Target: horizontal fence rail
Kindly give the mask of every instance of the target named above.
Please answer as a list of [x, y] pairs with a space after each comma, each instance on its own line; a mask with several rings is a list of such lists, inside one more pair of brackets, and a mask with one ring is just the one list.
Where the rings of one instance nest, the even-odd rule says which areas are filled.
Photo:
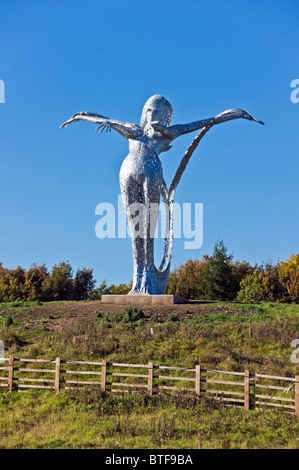
[[62, 389], [79, 390], [88, 386], [94, 386], [100, 388], [102, 392], [130, 392], [143, 390], [151, 396], [155, 393], [190, 393], [198, 398], [203, 395], [219, 400], [229, 406], [239, 406], [247, 410], [268, 407], [282, 408], [286, 412], [299, 416], [299, 375], [292, 377], [275, 376], [262, 374], [255, 374], [247, 370], [243, 372], [237, 372], [205, 369], [198, 365], [193, 368], [155, 365], [151, 362], [147, 364], [133, 364], [90, 361], [72, 361], [62, 360], [58, 357], [54, 360], [17, 358], [11, 356], [1, 359], [0, 374], [0, 389], [5, 389], [9, 391], [29, 389], [45, 389], [52, 390], [57, 392]]

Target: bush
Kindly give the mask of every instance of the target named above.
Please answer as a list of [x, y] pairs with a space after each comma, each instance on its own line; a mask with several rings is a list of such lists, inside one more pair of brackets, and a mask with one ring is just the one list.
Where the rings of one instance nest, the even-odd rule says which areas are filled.
[[299, 255], [293, 255], [289, 259], [284, 262], [280, 262], [275, 265], [268, 263], [262, 266], [256, 267], [253, 273], [246, 276], [241, 282], [237, 300], [243, 302], [256, 302], [265, 301], [269, 302], [273, 301], [294, 302], [299, 302]]
[[121, 323], [128, 325], [130, 327], [134, 327], [142, 324], [143, 322], [144, 315], [143, 311], [139, 308], [134, 306], [123, 307], [120, 313], [113, 313], [109, 311], [105, 312], [98, 312], [96, 316], [96, 320], [102, 325], [100, 326], [112, 327], [114, 324]]
[[179, 321], [179, 317], [178, 313], [174, 313], [170, 314], [167, 320], [169, 322], [177, 322]]
[[112, 284], [108, 286], [105, 280], [104, 280], [99, 287], [95, 289], [89, 294], [88, 299], [89, 300], [101, 300], [101, 296], [104, 295], [124, 295], [128, 294], [131, 288], [132, 284], [132, 283], [128, 284], [122, 283], [117, 286], [117, 285]]
[[134, 306], [127, 306], [129, 307], [125, 307], [121, 310], [122, 320], [125, 323], [133, 323], [140, 320], [144, 318], [144, 314], [142, 310], [138, 307]]
[[13, 324], [13, 318], [10, 316], [5, 316], [1, 318], [2, 322], [2, 324], [6, 327], [8, 327]]
[[240, 285], [241, 289], [238, 294], [236, 299], [240, 302], [253, 302], [253, 303], [262, 301], [266, 295], [265, 282], [264, 273], [256, 271], [254, 273], [247, 276], [242, 280]]

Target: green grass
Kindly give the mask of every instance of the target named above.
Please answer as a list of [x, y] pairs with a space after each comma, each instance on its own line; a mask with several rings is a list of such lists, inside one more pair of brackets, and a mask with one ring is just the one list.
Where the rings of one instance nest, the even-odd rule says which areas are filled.
[[104, 395], [95, 390], [87, 392], [66, 393], [34, 392], [4, 393], [0, 395], [0, 448], [97, 448], [114, 449], [131, 448], [161, 449], [212, 448], [268, 448], [298, 448], [297, 438], [299, 434], [298, 419], [289, 415], [274, 411], [268, 412], [258, 411], [246, 412], [241, 409], [224, 407], [219, 403], [212, 400], [203, 399], [199, 401], [181, 396], [177, 397], [157, 396], [150, 398], [144, 394]]
[[290, 356], [293, 350], [290, 345], [291, 341], [299, 336], [299, 306], [278, 304], [246, 305], [231, 303], [213, 304], [212, 312], [209, 304], [201, 306], [199, 311], [188, 313], [184, 312], [184, 318], [180, 320], [180, 315], [175, 311], [164, 320], [155, 312], [146, 317], [138, 309], [129, 312], [125, 310], [115, 315], [109, 311], [96, 313], [89, 319], [73, 320], [73, 312], [66, 310], [65, 316], [70, 321], [57, 331], [50, 331], [50, 322], [60, 319], [53, 307], [51, 314], [38, 316], [31, 312], [21, 317], [5, 313], [0, 319], [0, 338], [5, 342], [6, 353], [32, 357], [38, 349], [40, 358], [51, 358], [59, 356], [65, 359], [75, 359], [82, 360], [91, 358], [100, 360], [104, 359], [117, 362], [147, 363], [151, 361], [158, 364], [192, 367], [198, 362], [204, 367], [211, 367], [225, 370], [242, 371], [247, 368], [255, 372], [277, 375], [294, 376], [298, 371], [298, 366], [290, 361]]
[[43, 303], [39, 301], [29, 302], [31, 301], [17, 301], [13, 302], [8, 302], [6, 303], [4, 302], [0, 304], [2, 308], [3, 307], [6, 308], [11, 311], [14, 311], [14, 309], [26, 309], [29, 307], [36, 307], [40, 305], [43, 305]]
[[[138, 309], [124, 310], [115, 314], [108, 311], [94, 312], [90, 318], [78, 318], [66, 304], [64, 317], [57, 309], [62, 304], [53, 302], [48, 314], [39, 314], [45, 306], [0, 305], [0, 338], [5, 342], [6, 356], [14, 353], [17, 357], [42, 358], [53, 359], [59, 355], [62, 359], [79, 360], [103, 360], [117, 362], [145, 364], [152, 361], [156, 364], [193, 367], [198, 363], [207, 368], [235, 371], [248, 370], [273, 375], [293, 376], [299, 373], [299, 365], [291, 363], [290, 356], [293, 350], [290, 345], [292, 340], [299, 337], [299, 306], [294, 304], [259, 304], [217, 303], [186, 306], [163, 317], [159, 310], [150, 312], [145, 315]], [[186, 397], [155, 396], [151, 398], [142, 394], [112, 394], [102, 395], [97, 389], [79, 393], [25, 392], [0, 392], [0, 447], [5, 448], [194, 448], [298, 448], [299, 438], [298, 419], [279, 410], [252, 411], [247, 412], [236, 407], [224, 407], [221, 403], [203, 398], [199, 402]], [[62, 319], [66, 321], [60, 329], [53, 331], [51, 324]], [[20, 312], [15, 315], [12, 310]]]

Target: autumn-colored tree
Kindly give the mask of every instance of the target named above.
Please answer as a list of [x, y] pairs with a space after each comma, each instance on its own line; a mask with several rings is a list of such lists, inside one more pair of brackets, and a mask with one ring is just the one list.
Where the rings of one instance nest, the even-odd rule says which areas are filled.
[[7, 269], [3, 267], [3, 263], [1, 261], [0, 263], [0, 279], [2, 278], [5, 273], [6, 271], [7, 273]]
[[[276, 264], [268, 263], [264, 265], [253, 267], [245, 261], [233, 261], [232, 255], [228, 255], [223, 241], [218, 241], [215, 245], [213, 256], [205, 255], [200, 259], [188, 260], [185, 264], [181, 264], [170, 273], [166, 293], [190, 299], [232, 300], [236, 299], [242, 302], [276, 301], [289, 302], [299, 302], [299, 254], [292, 254], [288, 260]], [[33, 264], [27, 271], [19, 266], [14, 269], [6, 269], [0, 261], [0, 302], [35, 300], [47, 301], [58, 300], [84, 299], [95, 300], [100, 299], [103, 294], [127, 295], [132, 286], [132, 281], [128, 284], [122, 283], [118, 285], [112, 284], [108, 286], [104, 280], [98, 288], [94, 288], [95, 282], [92, 269], [85, 268], [77, 270], [75, 277], [73, 277], [73, 269], [68, 261], [64, 261], [53, 266], [50, 274], [45, 264], [39, 265]]]
[[237, 260], [231, 262], [233, 276], [238, 286], [238, 291], [241, 282], [246, 276], [253, 273], [255, 268], [248, 262], [244, 260], [240, 261], [241, 260]]
[[237, 296], [237, 300], [240, 302], [259, 302], [265, 299], [266, 295], [265, 276], [263, 270], [255, 270], [253, 273], [248, 275], [241, 281], [240, 286], [241, 288]]
[[48, 279], [50, 275], [47, 268], [45, 264], [39, 265], [34, 264], [25, 272], [25, 276], [24, 291], [26, 296], [26, 300], [29, 301], [44, 300], [44, 282]]
[[196, 283], [200, 275], [203, 263], [203, 261], [198, 259], [194, 260], [189, 259], [185, 264], [182, 264], [171, 273], [169, 277], [166, 293], [189, 299], [194, 299], [198, 298], [198, 290], [196, 286]]
[[279, 278], [278, 269], [278, 264], [274, 265], [270, 262], [268, 262], [263, 266], [264, 282], [264, 288], [265, 292], [264, 301], [274, 301], [281, 300], [283, 293], [283, 287]]
[[278, 263], [278, 275], [280, 283], [282, 290], [282, 295], [281, 293], [282, 300], [290, 302], [299, 302], [299, 254], [292, 254], [290, 258], [283, 262]]
[[176, 289], [178, 276], [177, 269], [173, 269], [175, 270], [171, 271], [169, 276], [166, 290], [166, 294], [169, 295], [176, 295]]
[[26, 294], [24, 285], [25, 283], [25, 270], [19, 266], [15, 269], [9, 270], [2, 270], [2, 274], [0, 278], [0, 300], [5, 302], [26, 300]]
[[132, 283], [126, 284], [127, 283], [122, 283], [118, 285], [116, 291], [117, 295], [127, 295], [132, 287]]
[[182, 264], [171, 272], [169, 278], [166, 293], [190, 299], [229, 300], [233, 300], [236, 296], [240, 287], [240, 283], [243, 278], [253, 272], [253, 268], [247, 261], [232, 261], [232, 255], [227, 255], [227, 250], [222, 240], [215, 244], [213, 256], [204, 255], [202, 259], [198, 259], [194, 260], [190, 259], [184, 264]]
[[286, 289], [283, 284], [282, 280], [279, 275], [279, 264], [274, 265], [269, 262], [264, 265], [255, 266], [254, 271], [243, 279], [240, 284], [240, 290], [236, 299], [242, 302], [277, 301], [283, 300]]

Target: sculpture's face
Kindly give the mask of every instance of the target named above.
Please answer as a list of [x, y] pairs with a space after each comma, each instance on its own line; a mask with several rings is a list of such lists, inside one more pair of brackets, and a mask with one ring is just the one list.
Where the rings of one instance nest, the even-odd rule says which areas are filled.
[[169, 127], [172, 115], [172, 109], [171, 105], [163, 96], [159, 95], [155, 95], [148, 99], [143, 109], [140, 125], [141, 123], [141, 127], [144, 127], [145, 125], [155, 121], [163, 125], [168, 126]]
[[149, 106], [146, 113], [146, 119], [147, 123], [149, 123], [157, 121], [160, 123], [162, 123], [165, 115], [164, 106], [161, 104], [155, 103], [154, 106]]

